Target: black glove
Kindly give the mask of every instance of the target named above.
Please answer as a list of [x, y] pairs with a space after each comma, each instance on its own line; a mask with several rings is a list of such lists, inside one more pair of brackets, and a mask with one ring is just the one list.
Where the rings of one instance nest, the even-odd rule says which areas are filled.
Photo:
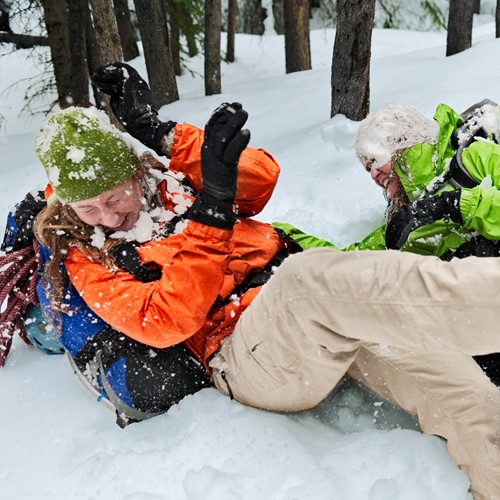
[[249, 115], [239, 103], [224, 103], [215, 110], [205, 127], [204, 141], [201, 153], [201, 166], [203, 186], [188, 214], [191, 219], [204, 224], [225, 229], [232, 228], [236, 219], [233, 209], [234, 199], [237, 193], [238, 161], [241, 153], [249, 143], [251, 133], [247, 130], [241, 130]]
[[409, 204], [405, 205], [399, 209], [388, 224], [386, 231], [386, 247], [390, 249], [399, 249], [403, 246], [411, 232], [418, 228], [432, 223], [441, 219], [448, 219], [459, 224], [463, 224], [460, 208], [460, 190], [456, 190], [442, 193], [436, 196], [430, 196]]
[[101, 91], [111, 96], [110, 103], [112, 109], [118, 120], [131, 135], [159, 154], [163, 154], [161, 147], [164, 136], [175, 126], [175, 121], [161, 122], [158, 118], [158, 112], [154, 105], [151, 91], [147, 84], [141, 77], [137, 71], [129, 65], [121, 62], [115, 62], [98, 67], [91, 78], [94, 85]]

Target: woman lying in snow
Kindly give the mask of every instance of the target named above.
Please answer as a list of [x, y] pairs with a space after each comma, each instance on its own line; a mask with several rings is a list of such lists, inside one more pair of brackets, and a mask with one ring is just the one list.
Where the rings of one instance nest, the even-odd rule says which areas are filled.
[[436, 255], [447, 261], [454, 257], [500, 255], [500, 193], [497, 189], [500, 185], [500, 145], [496, 142], [500, 137], [500, 108], [492, 101], [484, 100], [459, 115], [444, 103], [439, 105], [432, 121], [410, 106], [402, 104], [386, 104], [361, 122], [356, 134], [355, 147], [357, 156], [376, 184], [383, 188], [388, 202], [387, 218], [390, 225], [378, 229], [366, 239], [374, 242], [376, 233], [380, 235], [377, 246], [429, 255]]
[[[495, 498], [500, 488], [499, 420], [500, 393], [471, 357], [499, 351], [500, 343], [496, 330], [500, 276], [499, 259], [442, 260], [399, 252], [341, 252], [322, 247], [286, 257], [296, 250], [270, 226], [250, 219], [265, 205], [277, 181], [278, 167], [269, 155], [246, 147], [250, 134], [242, 128], [248, 115], [239, 105], [223, 104], [207, 122], [200, 159], [201, 132], [188, 129], [199, 146], [190, 149], [182, 139], [186, 126], [159, 122], [145, 82], [128, 65], [112, 64], [100, 69], [94, 81], [111, 95], [114, 112], [130, 133], [156, 151], [171, 156], [170, 170], [184, 173], [196, 191], [194, 199], [172, 194], [166, 181], [151, 184], [152, 172], [144, 169], [118, 133], [99, 111], [74, 108], [51, 115], [39, 136], [36, 148], [53, 190], [52, 202], [36, 221], [37, 236], [52, 254], [43, 274], [51, 315], [60, 331], [74, 312], [68, 306], [67, 285], [58, 278], [63, 263], [72, 284], [94, 316], [110, 325], [106, 339], [131, 339], [159, 351], [181, 345], [199, 360], [219, 391], [245, 404], [268, 410], [290, 412], [312, 408], [327, 397], [349, 375], [395, 404], [417, 416], [422, 430], [446, 439], [451, 458], [469, 475], [474, 498]], [[95, 342], [89, 337], [85, 346], [97, 356]], [[177, 224], [169, 223], [173, 211]], [[96, 362], [87, 354], [88, 365]]]

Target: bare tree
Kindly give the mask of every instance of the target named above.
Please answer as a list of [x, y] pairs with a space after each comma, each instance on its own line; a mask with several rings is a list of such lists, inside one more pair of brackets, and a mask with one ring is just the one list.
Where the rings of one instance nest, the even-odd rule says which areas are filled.
[[353, 120], [361, 120], [367, 116], [369, 109], [369, 101], [370, 87], [369, 82], [371, 51], [371, 39], [373, 27], [375, 10], [375, 0], [337, 0], [337, 24], [332, 63], [332, 98], [331, 113], [332, 117], [340, 113]]
[[205, 95], [212, 95], [221, 93], [221, 63], [220, 50], [221, 28], [221, 0], [205, 0], [205, 39], [204, 46], [205, 50], [204, 67]]
[[139, 51], [131, 19], [131, 16], [127, 0], [113, 0], [113, 3], [117, 25], [122, 47], [124, 60], [128, 61], [139, 56]]
[[173, 66], [168, 37], [168, 32], [164, 8], [161, 0], [134, 0], [144, 52], [149, 82], [156, 106], [160, 107], [164, 105], [175, 101], [179, 99], [178, 89]]
[[447, 42], [446, 56], [450, 56], [463, 51], [471, 47], [472, 39], [473, 7], [473, 1], [469, 0], [450, 0], [448, 23]]
[[227, 44], [226, 57], [229, 62], [234, 62], [235, 58], [235, 39], [236, 25], [238, 9], [238, 5], [237, 0], [228, 0], [228, 10], [227, 33]]
[[287, 7], [284, 11], [285, 31], [285, 47], [286, 73], [289, 73], [311, 69], [311, 61], [309, 31], [309, 15], [310, 11], [309, 0], [287, 0]]

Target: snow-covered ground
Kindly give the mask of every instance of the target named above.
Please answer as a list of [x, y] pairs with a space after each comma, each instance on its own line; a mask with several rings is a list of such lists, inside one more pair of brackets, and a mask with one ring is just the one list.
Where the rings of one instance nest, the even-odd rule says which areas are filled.
[[[5, 366], [0, 372], [0, 485], [0, 498], [5, 499], [241, 500], [398, 500], [464, 500], [469, 498], [467, 477], [450, 462], [442, 440], [421, 434], [412, 419], [351, 383], [312, 412], [290, 416], [249, 409], [208, 389], [187, 398], [163, 416], [121, 430], [115, 425], [113, 415], [90, 396], [75, 378], [63, 356], [47, 356], [17, 340]], [[235, 64], [223, 66], [223, 95], [203, 97], [202, 60], [190, 63], [197, 76], [186, 74], [178, 79], [181, 100], [161, 109], [162, 117], [203, 126], [211, 111], [222, 101], [241, 101], [250, 114], [251, 145], [268, 149], [279, 161], [283, 172], [272, 200], [259, 218], [265, 221], [287, 221], [343, 246], [363, 236], [382, 222], [385, 203], [381, 193], [354, 158], [353, 138], [357, 125], [341, 116], [330, 119], [330, 66], [335, 32], [318, 30], [311, 35], [313, 70], [285, 76], [283, 37], [237, 35]], [[374, 30], [371, 90], [371, 108], [375, 110], [386, 102], [409, 102], [430, 117], [438, 103], [445, 102], [459, 111], [486, 97], [500, 102], [500, 66], [495, 55], [500, 52], [500, 40], [494, 39], [495, 27], [492, 23], [475, 27], [473, 48], [453, 57], [445, 58], [446, 34], [383, 30]], [[17, 115], [22, 105], [22, 85], [6, 94], [2, 89], [37, 70], [20, 52], [0, 58], [0, 113], [7, 119], [0, 129], [0, 221], [4, 221], [9, 208], [29, 190], [44, 185], [44, 173], [34, 153], [34, 134], [43, 118], [19, 119]], [[140, 57], [131, 63], [145, 75], [145, 63]]]

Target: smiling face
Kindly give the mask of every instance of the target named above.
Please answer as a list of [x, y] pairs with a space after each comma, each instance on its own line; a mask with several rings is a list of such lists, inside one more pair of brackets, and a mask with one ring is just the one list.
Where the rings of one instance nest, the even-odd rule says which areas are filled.
[[370, 174], [373, 181], [384, 190], [389, 200], [393, 199], [401, 183], [400, 182], [398, 175], [394, 169], [392, 160], [390, 160], [379, 167], [374, 165], [374, 162], [368, 162], [365, 164], [365, 168]]
[[111, 231], [128, 231], [133, 228], [139, 217], [142, 207], [143, 190], [139, 181], [135, 176], [128, 180], [128, 181], [93, 198], [71, 203], [69, 204], [79, 218], [84, 222], [93, 226], [100, 226]]

